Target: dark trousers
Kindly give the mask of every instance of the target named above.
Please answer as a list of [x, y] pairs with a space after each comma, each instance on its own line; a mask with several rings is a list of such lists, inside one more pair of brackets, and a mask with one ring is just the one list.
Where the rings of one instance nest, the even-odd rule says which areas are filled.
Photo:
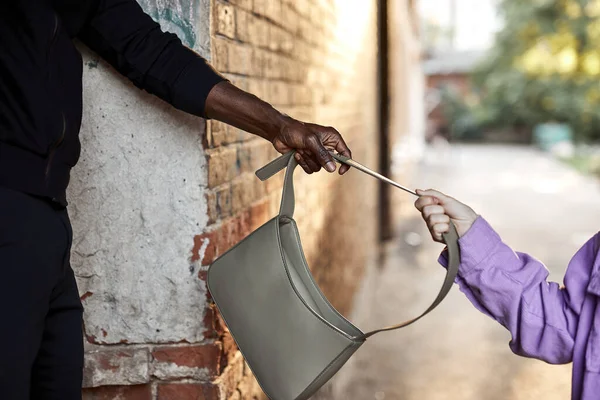
[[48, 201], [0, 187], [0, 400], [81, 400], [83, 357], [82, 322], [82, 307], [70, 261], [70, 248], [72, 241], [72, 231], [66, 209], [55, 206]]

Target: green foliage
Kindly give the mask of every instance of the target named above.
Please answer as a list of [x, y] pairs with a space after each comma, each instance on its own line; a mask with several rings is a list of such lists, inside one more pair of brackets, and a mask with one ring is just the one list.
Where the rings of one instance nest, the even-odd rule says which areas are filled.
[[455, 104], [448, 107], [450, 115], [457, 116], [456, 112], [472, 114], [471, 119], [482, 126], [495, 127], [527, 126], [531, 128], [538, 124], [552, 121], [568, 123], [573, 129], [577, 139], [600, 140], [600, 0], [503, 0], [499, 5], [505, 24], [504, 28], [497, 34], [496, 43], [485, 61], [477, 68], [472, 77], [477, 99], [472, 105], [461, 108]]
[[468, 105], [458, 92], [453, 87], [445, 87], [441, 89], [441, 102], [443, 105], [443, 112], [446, 119], [449, 123], [450, 134], [452, 138], [460, 140], [470, 141], [479, 139], [483, 133], [483, 129], [487, 122], [481, 112], [483, 108], [476, 105]]

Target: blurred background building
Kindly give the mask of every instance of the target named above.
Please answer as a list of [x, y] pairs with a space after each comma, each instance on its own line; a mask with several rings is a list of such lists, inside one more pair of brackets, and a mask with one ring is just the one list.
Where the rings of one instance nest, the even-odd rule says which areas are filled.
[[[502, 0], [138, 0], [153, 18], [206, 58], [231, 81], [296, 118], [336, 127], [345, 137], [357, 160], [411, 187], [435, 187], [470, 204], [496, 228], [506, 242], [547, 262], [553, 280], [560, 280], [570, 256], [597, 230], [595, 222], [600, 215], [596, 177], [600, 131], [600, 0]], [[278, 212], [282, 173], [263, 184], [252, 173], [277, 155], [268, 142], [221, 123], [188, 116], [133, 87], [95, 55], [81, 45], [85, 64], [82, 162], [75, 168], [69, 195], [75, 235], [72, 258], [85, 308], [85, 400], [264, 399], [263, 395], [213, 305], [205, 284], [208, 264]], [[431, 241], [409, 195], [389, 188], [354, 170], [346, 176], [296, 173], [297, 219], [308, 261], [321, 288], [336, 307], [365, 330], [415, 317], [434, 298], [444, 273], [436, 261], [442, 246]], [[507, 331], [475, 310], [456, 288], [440, 308], [412, 327], [372, 338], [316, 398], [354, 400], [479, 400], [568, 399], [570, 366], [555, 367], [511, 355]]]

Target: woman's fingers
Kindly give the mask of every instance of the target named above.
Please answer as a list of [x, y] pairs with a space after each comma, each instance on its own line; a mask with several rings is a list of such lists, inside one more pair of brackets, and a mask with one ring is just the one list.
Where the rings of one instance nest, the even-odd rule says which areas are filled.
[[432, 214], [426, 218], [426, 221], [429, 228], [432, 229], [437, 225], [440, 224], [449, 224], [450, 222], [450, 218], [445, 214]]
[[427, 196], [422, 196], [415, 202], [415, 206], [420, 210], [432, 237], [436, 241], [444, 243], [442, 235], [443, 234], [449, 231], [450, 217], [445, 212], [444, 207], [436, 202], [435, 198]]
[[450, 218], [444, 214], [432, 214], [426, 219], [428, 228], [434, 240], [441, 242], [443, 241], [442, 234], [443, 234], [449, 231]]
[[445, 215], [445, 209], [440, 205], [428, 205], [424, 207], [423, 208], [421, 212], [423, 216], [423, 217], [427, 222], [432, 216], [439, 215]]
[[418, 210], [422, 212], [425, 207], [432, 205], [438, 204], [438, 202], [436, 198], [429, 196], [420, 196], [415, 202], [415, 206]]
[[430, 229], [431, 234], [433, 239], [436, 241], [440, 242], [444, 242], [443, 236], [442, 235], [447, 232], [449, 231], [449, 223], [438, 223], [440, 224], [435, 224], [432, 229]]
[[416, 192], [420, 197], [415, 202], [415, 206], [422, 214], [425, 221], [435, 240], [443, 242], [441, 235], [449, 230], [449, 224], [452, 222], [456, 228], [459, 237], [462, 237], [467, 232], [479, 216], [475, 211], [465, 204], [453, 198], [435, 190], [421, 190], [417, 189]]

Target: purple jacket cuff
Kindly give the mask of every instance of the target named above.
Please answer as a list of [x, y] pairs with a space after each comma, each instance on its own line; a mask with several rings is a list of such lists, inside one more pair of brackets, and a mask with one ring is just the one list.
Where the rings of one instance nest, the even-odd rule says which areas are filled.
[[[479, 216], [471, 227], [459, 240], [460, 255], [461, 259], [459, 270], [459, 275], [465, 275], [476, 267], [489, 256], [494, 249], [502, 242], [500, 237], [483, 217]], [[447, 267], [448, 263], [447, 247], [441, 254], [438, 261], [442, 266]]]

